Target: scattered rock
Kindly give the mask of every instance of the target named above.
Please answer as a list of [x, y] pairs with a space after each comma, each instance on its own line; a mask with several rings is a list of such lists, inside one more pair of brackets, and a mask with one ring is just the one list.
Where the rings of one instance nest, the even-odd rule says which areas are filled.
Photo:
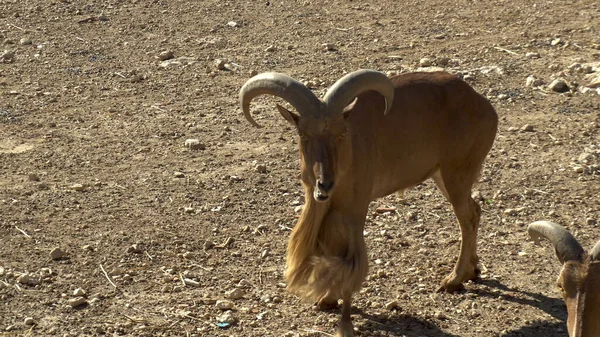
[[268, 46], [265, 50], [265, 52], [274, 52], [276, 50], [275, 46], [272, 45]]
[[177, 171], [175, 172], [174, 173], [174, 177], [177, 178], [184, 178], [185, 176], [186, 175], [182, 172]]
[[330, 43], [323, 43], [321, 46], [324, 51], [336, 51], [337, 49], [334, 44]]
[[64, 251], [60, 248], [56, 247], [50, 252], [50, 256], [52, 260], [58, 260], [64, 257], [65, 255], [65, 251]]
[[161, 52], [160, 52], [157, 57], [160, 61], [164, 61], [169, 60], [174, 58], [174, 54], [172, 51], [166, 50]]
[[296, 206], [294, 209], [294, 212], [297, 213], [298, 213], [302, 212], [304, 205], [298, 205], [300, 206]]
[[229, 21], [227, 24], [227, 26], [235, 28], [236, 27], [240, 27], [240, 24], [237, 22], [233, 21]]
[[531, 59], [533, 59], [540, 58], [540, 54], [536, 52], [529, 52], [525, 54], [526, 58]]
[[254, 70], [251, 70], [249, 73], [250, 77], [254, 77], [254, 76], [258, 75], [258, 71]]
[[74, 290], [73, 295], [79, 297], [84, 297], [86, 296], [86, 292], [81, 288], [78, 288]]
[[78, 184], [74, 184], [70, 186], [70, 190], [71, 189], [75, 191], [81, 191], [85, 190], [85, 186], [82, 184], [76, 183]]
[[228, 311], [217, 317], [217, 321], [219, 324], [220, 322], [219, 327], [224, 328], [226, 328], [236, 323], [236, 319], [231, 311]]
[[69, 306], [70, 306], [73, 308], [83, 305], [87, 303], [87, 300], [83, 297], [78, 297], [70, 299], [67, 302]]
[[30, 326], [35, 324], [35, 322], [33, 318], [31, 317], [27, 317], [24, 319], [24, 323], [26, 326]]
[[543, 85], [544, 83], [545, 82], [541, 79], [534, 77], [536, 76], [531, 75], [527, 77], [526, 82], [526, 86], [529, 87], [538, 87]]
[[22, 45], [31, 45], [32, 43], [32, 41], [30, 39], [26, 38], [21, 38], [19, 42]]
[[186, 66], [195, 64], [199, 61], [195, 58], [191, 57], [181, 57], [177, 58], [174, 58], [163, 61], [158, 65], [162, 68], [166, 68], [174, 66]]
[[421, 58], [419, 62], [419, 66], [424, 67], [429, 67], [433, 65], [433, 61], [429, 58], [425, 57], [426, 58]]
[[227, 292], [226, 292], [225, 296], [229, 299], [234, 300], [242, 298], [245, 294], [245, 293], [242, 289], [236, 288]]
[[559, 45], [562, 41], [560, 38], [556, 38], [554, 39], [550, 42], [551, 46], [555, 46]]
[[570, 90], [569, 86], [565, 80], [560, 78], [552, 81], [550, 85], [549, 84], [548, 89], [557, 92], [562, 93], [566, 92]]
[[184, 144], [186, 145], [184, 146], [191, 150], [202, 150], [206, 149], [206, 145], [202, 143], [201, 143], [199, 139], [187, 139]]
[[439, 311], [436, 311], [434, 314], [434, 318], [442, 320], [446, 319], [446, 317], [443, 312]]
[[255, 166], [255, 170], [259, 173], [265, 174], [266, 172], [267, 174], [267, 169], [266, 165], [262, 165], [260, 164]]
[[399, 307], [398, 301], [394, 300], [391, 301], [385, 304], [385, 308], [390, 311], [393, 310], [398, 309]]
[[520, 131], [527, 132], [531, 132], [535, 131], [535, 129], [533, 125], [529, 124], [526, 124], [520, 128]]
[[17, 282], [21, 284], [28, 285], [36, 285], [40, 283], [41, 281], [39, 277], [28, 274], [23, 274], [17, 278]]
[[597, 224], [597, 220], [593, 218], [586, 218], [586, 225], [589, 226], [596, 226]]
[[130, 83], [138, 83], [145, 79], [146, 78], [142, 75], [136, 74], [130, 78]]
[[228, 300], [218, 300], [215, 305], [216, 305], [217, 308], [221, 310], [229, 310], [233, 309], [234, 305], [234, 304], [232, 301]]
[[200, 284], [199, 282], [188, 278], [183, 278], [183, 282], [188, 286], [198, 287]]
[[596, 76], [591, 79], [590, 83], [586, 85], [587, 87], [595, 89], [596, 88], [600, 88], [600, 72], [598, 72]]
[[14, 52], [6, 50], [4, 52], [0, 53], [0, 62], [10, 63], [14, 62], [15, 58], [15, 56]]
[[585, 168], [581, 166], [577, 165], [573, 167], [573, 171], [576, 173], [583, 173], [585, 172]]

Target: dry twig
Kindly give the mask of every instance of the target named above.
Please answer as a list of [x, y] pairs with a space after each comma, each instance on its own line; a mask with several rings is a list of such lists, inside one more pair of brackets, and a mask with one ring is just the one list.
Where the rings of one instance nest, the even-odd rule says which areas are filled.
[[117, 286], [115, 284], [110, 278], [108, 274], [105, 270], [101, 264], [99, 265], [102, 272], [111, 285], [116, 289], [117, 289]]

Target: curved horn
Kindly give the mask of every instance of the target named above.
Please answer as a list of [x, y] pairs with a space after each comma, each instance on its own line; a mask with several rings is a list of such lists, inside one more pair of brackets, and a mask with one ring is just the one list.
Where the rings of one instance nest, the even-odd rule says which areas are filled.
[[590, 252], [589, 255], [590, 255], [592, 260], [596, 261], [600, 261], [600, 241], [598, 241], [594, 246]]
[[323, 99], [328, 106], [329, 113], [341, 113], [346, 106], [355, 98], [360, 94], [366, 91], [373, 90], [378, 92], [384, 96], [386, 102], [385, 115], [390, 111], [394, 96], [394, 86], [390, 79], [383, 73], [373, 70], [359, 70], [346, 75], [334, 83], [328, 90]]
[[584, 250], [578, 242], [566, 229], [559, 225], [548, 221], [536, 221], [528, 225], [528, 231], [529, 235], [534, 241], [539, 242], [539, 238], [543, 237], [549, 240], [554, 245], [556, 253], [561, 263], [568, 261], [581, 261], [585, 254]]
[[239, 94], [239, 98], [245, 118], [253, 125], [257, 127], [262, 127], [250, 116], [250, 103], [256, 97], [265, 94], [269, 94], [280, 97], [288, 102], [297, 110], [300, 115], [313, 114], [318, 113], [321, 103], [311, 90], [301, 83], [289, 76], [279, 73], [270, 72], [257, 75], [248, 80], [242, 87]]

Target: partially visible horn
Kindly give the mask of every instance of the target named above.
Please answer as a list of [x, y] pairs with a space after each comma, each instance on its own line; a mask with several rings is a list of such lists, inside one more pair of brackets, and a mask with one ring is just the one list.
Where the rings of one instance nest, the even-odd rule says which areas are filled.
[[581, 261], [585, 255], [585, 253], [583, 249], [576, 239], [565, 229], [560, 225], [547, 221], [537, 221], [532, 223], [528, 227], [528, 231], [529, 235], [534, 241], [539, 242], [539, 238], [543, 237], [549, 240], [554, 245], [556, 253], [561, 263], [569, 261]]
[[600, 261], [600, 241], [598, 241], [592, 249], [589, 254], [594, 261]]
[[372, 90], [380, 93], [385, 99], [386, 107], [383, 113], [386, 114], [390, 111], [394, 96], [394, 86], [390, 79], [383, 73], [373, 70], [359, 70], [346, 75], [334, 83], [328, 90], [323, 99], [323, 101], [327, 104], [329, 113], [341, 113], [348, 104], [361, 93]]
[[250, 103], [256, 97], [265, 94], [277, 96], [285, 100], [293, 106], [301, 115], [312, 114], [317, 114], [322, 104], [312, 91], [298, 81], [284, 74], [271, 72], [272, 73], [263, 73], [255, 76], [248, 80], [242, 87], [239, 94], [239, 98], [245, 118], [253, 125], [257, 127], [261, 127], [252, 117], [250, 113]]

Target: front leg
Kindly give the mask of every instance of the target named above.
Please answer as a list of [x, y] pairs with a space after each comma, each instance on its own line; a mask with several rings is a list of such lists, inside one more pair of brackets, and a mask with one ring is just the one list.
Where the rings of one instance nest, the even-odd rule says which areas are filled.
[[341, 318], [338, 329], [336, 333], [336, 337], [354, 337], [354, 329], [351, 318], [351, 310], [352, 294], [345, 293], [343, 297], [342, 313]]

